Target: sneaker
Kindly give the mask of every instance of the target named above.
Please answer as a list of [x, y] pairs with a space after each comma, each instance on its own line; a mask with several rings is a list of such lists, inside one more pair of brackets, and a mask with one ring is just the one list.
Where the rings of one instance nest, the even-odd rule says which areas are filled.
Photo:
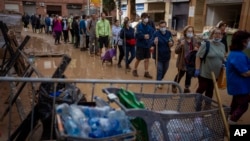
[[157, 87], [158, 89], [162, 89], [162, 84], [158, 84]]
[[189, 88], [185, 88], [184, 91], [184, 93], [190, 93], [190, 89]]
[[126, 69], [131, 70], [131, 67], [128, 65], [126, 65]]
[[137, 70], [133, 70], [132, 74], [133, 74], [134, 77], [138, 77], [138, 75]]
[[117, 68], [122, 68], [121, 64], [116, 65], [119, 67]]
[[152, 76], [148, 73], [150, 72], [145, 72], [144, 77], [147, 78], [152, 79]]
[[238, 123], [234, 121], [232, 121], [229, 117], [228, 122], [228, 124], [231, 125], [236, 125]]
[[177, 93], [177, 89], [175, 85], [172, 85], [172, 91], [173, 93]]

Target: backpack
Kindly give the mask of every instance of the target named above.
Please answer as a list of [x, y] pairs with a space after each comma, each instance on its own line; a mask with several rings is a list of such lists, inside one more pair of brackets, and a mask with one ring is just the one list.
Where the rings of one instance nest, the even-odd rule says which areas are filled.
[[[197, 51], [192, 51], [185, 57], [185, 61], [187, 69], [187, 73], [188, 73], [192, 76], [194, 76], [195, 68], [195, 63], [196, 55]], [[204, 54], [202, 58], [199, 59], [201, 59], [201, 63], [205, 63], [207, 54], [208, 54], [210, 47], [210, 43], [209, 41], [205, 41], [206, 45], [206, 49]]]

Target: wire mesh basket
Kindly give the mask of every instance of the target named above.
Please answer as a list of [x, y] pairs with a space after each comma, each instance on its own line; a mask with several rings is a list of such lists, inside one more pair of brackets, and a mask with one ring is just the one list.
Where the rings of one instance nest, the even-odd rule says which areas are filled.
[[[131, 99], [121, 99], [120, 94], [122, 89], [116, 88], [107, 88], [102, 91], [107, 94], [110, 101], [114, 102], [124, 110], [128, 116], [135, 117], [132, 122], [134, 126], [137, 130], [137, 140], [144, 141], [148, 140], [151, 141], [201, 141], [218, 141], [224, 139], [224, 132], [225, 128], [221, 114], [219, 110], [219, 106], [217, 102], [207, 97], [200, 94], [154, 94], [138, 93], [134, 93], [137, 100], [144, 104], [145, 108], [128, 108], [131, 103]], [[228, 116], [230, 109], [229, 107], [223, 106], [226, 116]], [[137, 127], [141, 127], [141, 126], [147, 129], [146, 133], [139, 129], [139, 131]], [[113, 95], [112, 99], [109, 98]], [[119, 98], [114, 98], [117, 96]]]

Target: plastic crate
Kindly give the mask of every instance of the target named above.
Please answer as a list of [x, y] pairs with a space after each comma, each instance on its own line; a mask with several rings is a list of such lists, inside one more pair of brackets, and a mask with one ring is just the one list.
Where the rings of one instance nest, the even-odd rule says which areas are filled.
[[[134, 93], [137, 100], [144, 102], [145, 109], [141, 109], [137, 108], [131, 109], [127, 108], [122, 102], [117, 98], [109, 99], [114, 102], [121, 107], [125, 111], [127, 115], [132, 117], [141, 118], [146, 122], [147, 134], [143, 133], [143, 131], [136, 131], [142, 134], [141, 137], [148, 136], [147, 140], [151, 141], [199, 141], [203, 140], [210, 141], [215, 141], [224, 140], [224, 136], [225, 128], [222, 117], [220, 112], [218, 103], [215, 101], [207, 97], [200, 94], [154, 94], [138, 93]], [[107, 94], [114, 94], [118, 97], [120, 89], [118, 88], [107, 88], [102, 91]], [[230, 109], [229, 107], [223, 106], [226, 116], [228, 116]], [[135, 127], [139, 126], [143, 126], [143, 123], [133, 123]], [[204, 106], [209, 103], [212, 105], [209, 107]], [[144, 139], [138, 139], [136, 140], [147, 141]]]
[[[64, 133], [60, 133], [57, 124], [58, 126], [57, 121], [57, 120], [55, 117], [55, 130], [57, 138], [58, 141], [133, 141], [135, 140], [136, 130], [131, 124], [131, 126], [130, 128], [131, 132], [117, 135], [112, 136], [108, 137], [100, 138], [87, 138], [70, 136]], [[84, 106], [89, 106], [94, 107], [92, 103], [94, 102], [86, 102], [87, 103], [78, 104]], [[100, 103], [96, 103], [95, 105], [100, 105]], [[88, 104], [90, 103], [90, 105]]]

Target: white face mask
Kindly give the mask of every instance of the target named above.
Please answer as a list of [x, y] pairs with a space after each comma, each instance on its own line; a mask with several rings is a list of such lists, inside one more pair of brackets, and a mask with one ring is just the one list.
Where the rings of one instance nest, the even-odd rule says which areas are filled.
[[166, 32], [166, 28], [164, 27], [159, 29], [164, 35]]
[[149, 19], [147, 18], [146, 17], [143, 21], [145, 22], [143, 23], [148, 23]]
[[193, 33], [188, 33], [186, 35], [188, 38], [192, 38], [193, 37]]
[[221, 42], [221, 38], [214, 38], [213, 41], [219, 43], [217, 42]]
[[248, 41], [247, 48], [250, 49], [250, 41]]

